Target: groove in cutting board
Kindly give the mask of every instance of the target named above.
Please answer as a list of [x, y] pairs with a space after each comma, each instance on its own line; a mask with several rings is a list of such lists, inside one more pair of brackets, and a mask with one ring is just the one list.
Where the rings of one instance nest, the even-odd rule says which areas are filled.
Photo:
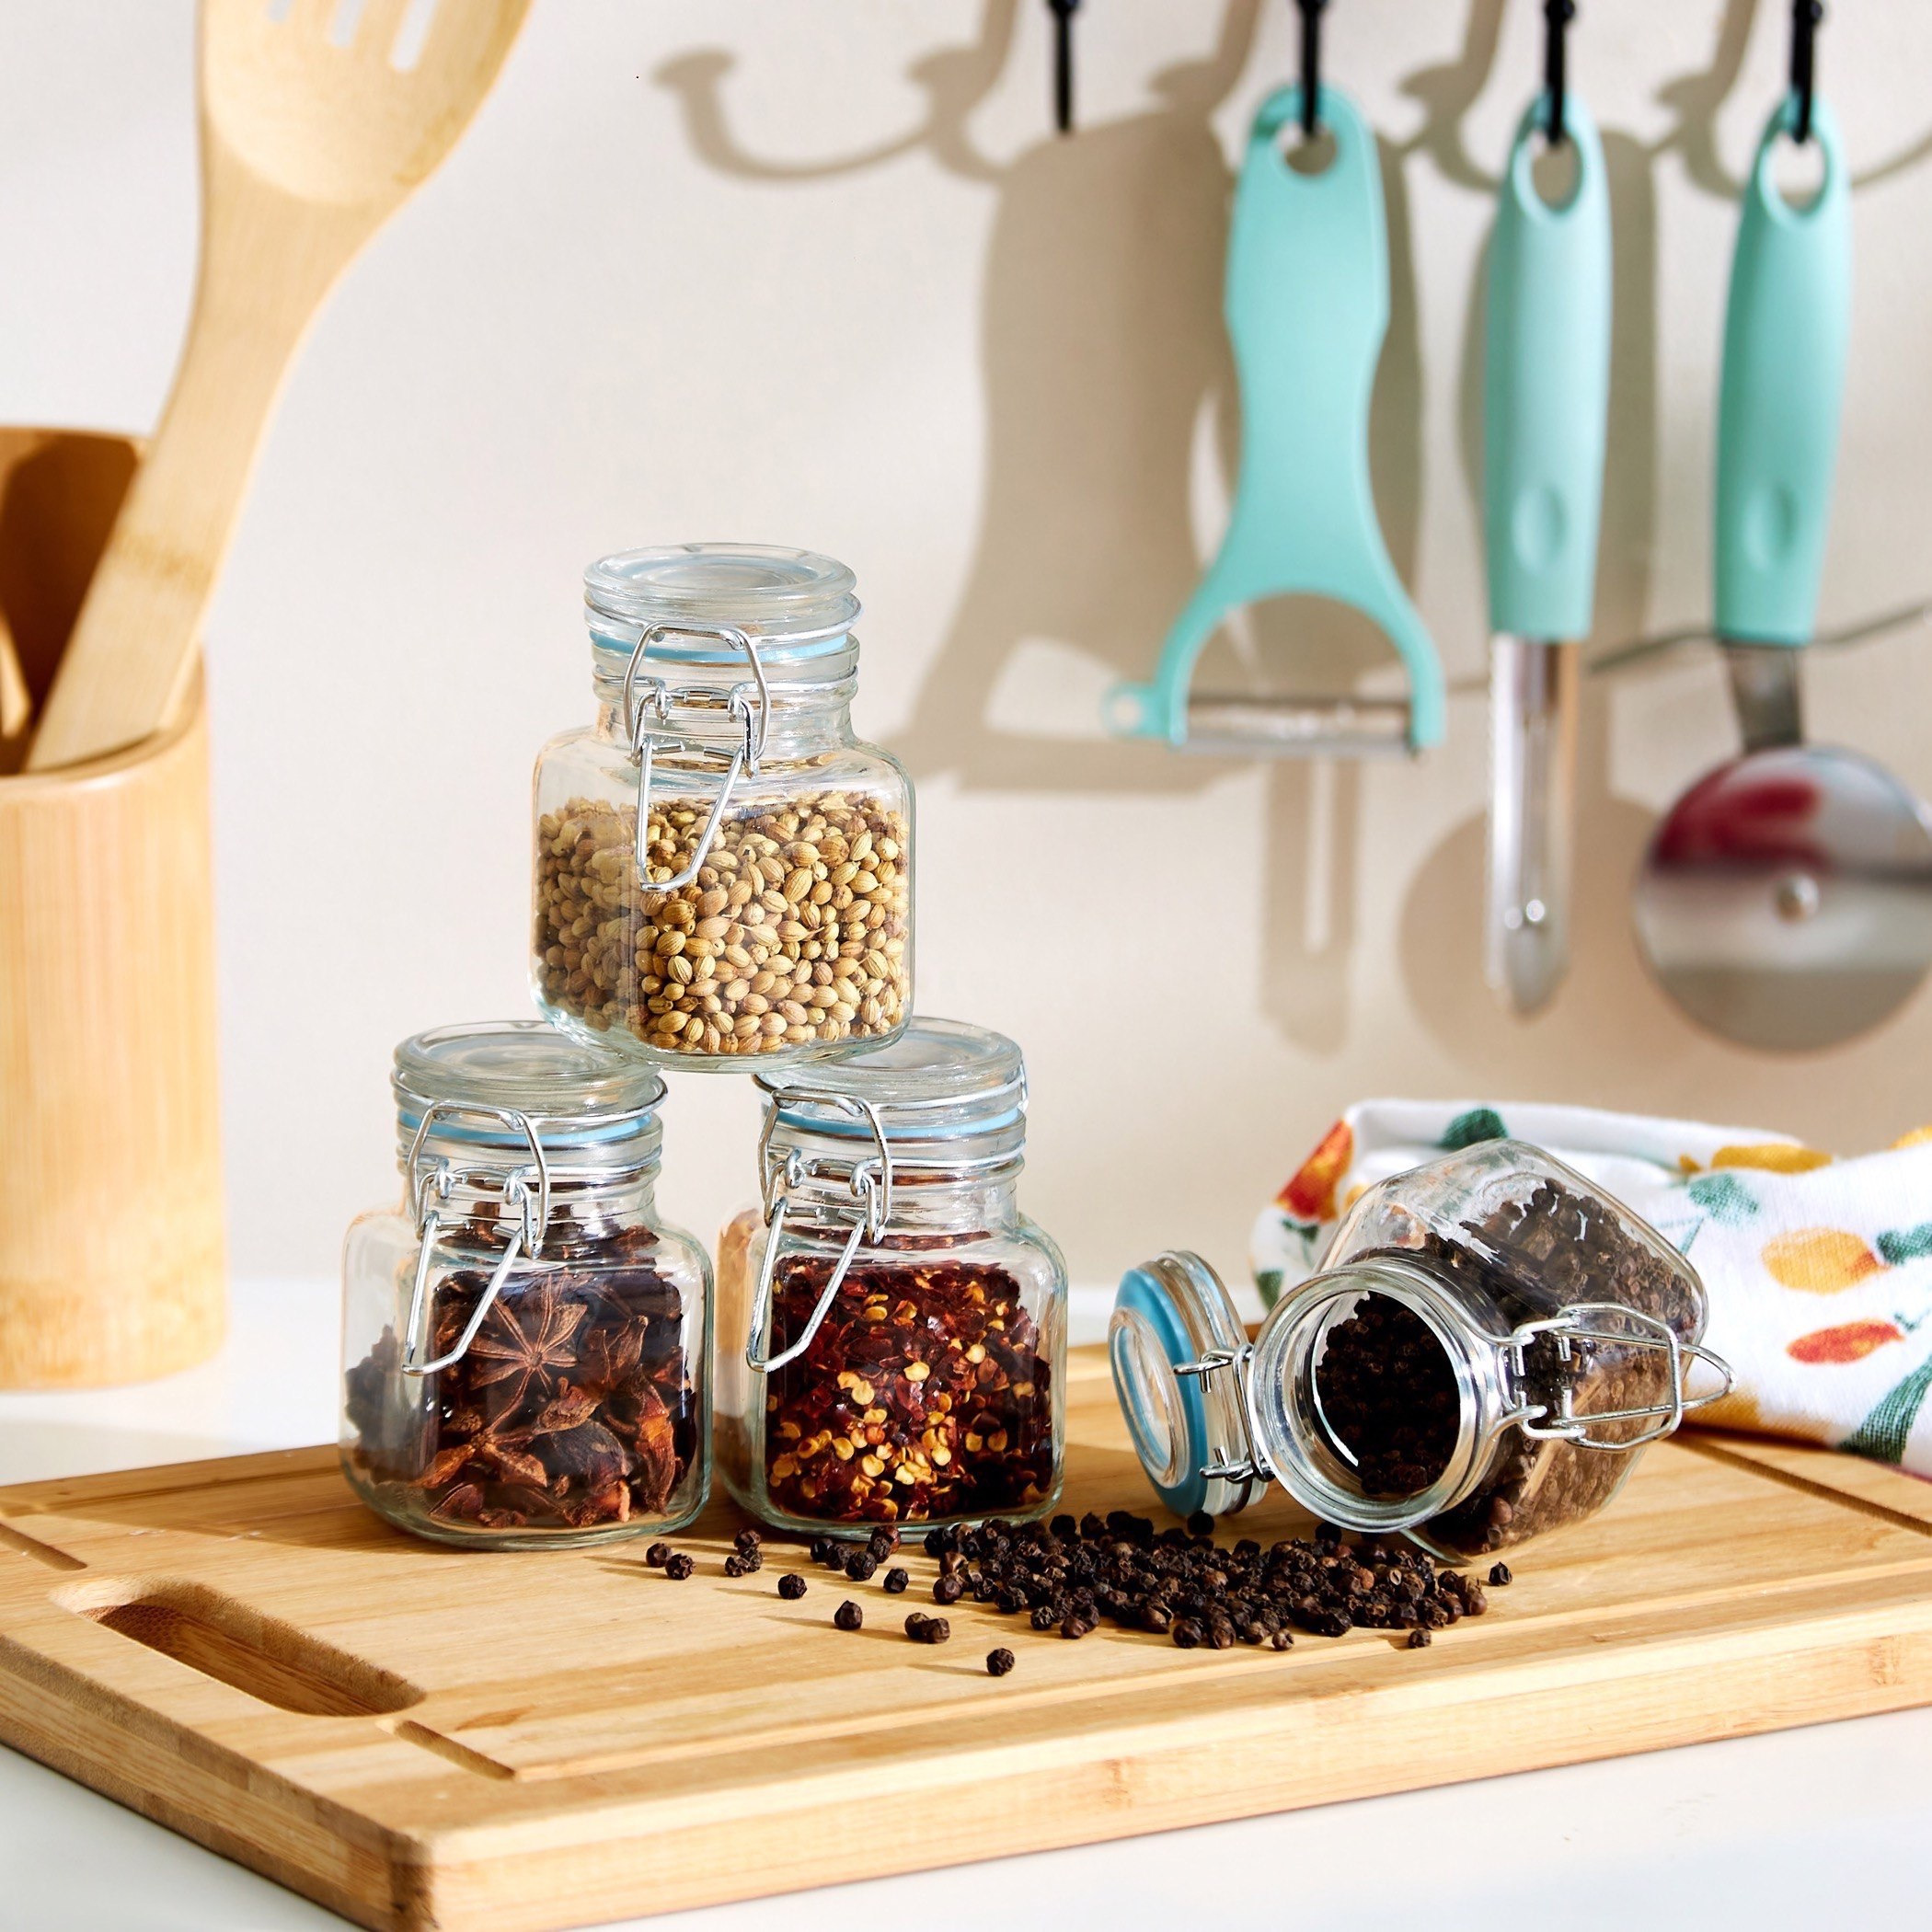
[[340, 1650], [203, 1584], [171, 1580], [126, 1583], [102, 1580], [55, 1593], [55, 1601], [92, 1622], [284, 1712], [313, 1716], [363, 1717], [392, 1713], [420, 1702], [423, 1693], [399, 1677]]
[[80, 1570], [86, 1567], [82, 1561], [4, 1523], [0, 1523], [0, 1547], [7, 1548], [55, 1570]]

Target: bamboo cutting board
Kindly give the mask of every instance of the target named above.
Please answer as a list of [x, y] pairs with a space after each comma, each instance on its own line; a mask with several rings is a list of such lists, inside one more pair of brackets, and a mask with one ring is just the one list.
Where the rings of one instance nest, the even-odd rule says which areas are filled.
[[[646, 1569], [636, 1543], [563, 1556], [445, 1551], [391, 1532], [351, 1500], [327, 1449], [301, 1450], [0, 1490], [0, 1739], [371, 1927], [549, 1928], [1932, 1702], [1932, 1486], [1828, 1453], [1706, 1436], [1657, 1445], [1605, 1516], [1524, 1551], [1489, 1611], [1411, 1652], [1383, 1632], [1298, 1640], [1291, 1652], [1187, 1650], [1110, 1627], [1071, 1643], [966, 1603], [953, 1608], [950, 1644], [915, 1647], [902, 1635], [905, 1610], [928, 1604], [933, 1564], [913, 1556], [914, 1589], [902, 1598], [813, 1569], [802, 1601], [778, 1599], [783, 1545], [752, 1578], [724, 1579], [719, 1560], [740, 1519], [720, 1504], [681, 1543], [700, 1563], [687, 1582]], [[1069, 1509], [1147, 1506], [1098, 1349], [1071, 1363]], [[1274, 1501], [1230, 1531], [1271, 1539], [1300, 1525]], [[829, 1620], [847, 1593], [865, 1603], [867, 1629], [847, 1635]], [[1011, 1676], [990, 1679], [983, 1659], [999, 1642], [1018, 1656]]]

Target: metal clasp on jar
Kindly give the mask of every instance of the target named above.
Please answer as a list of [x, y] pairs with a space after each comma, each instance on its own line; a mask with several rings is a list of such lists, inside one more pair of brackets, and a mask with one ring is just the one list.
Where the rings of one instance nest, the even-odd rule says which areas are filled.
[[[1502, 1345], [1516, 1406], [1502, 1420], [1516, 1424], [1527, 1437], [1567, 1441], [1580, 1447], [1605, 1451], [1625, 1451], [1673, 1433], [1686, 1413], [1724, 1398], [1734, 1387], [1734, 1372], [1721, 1357], [1699, 1344], [1685, 1342], [1666, 1322], [1616, 1301], [1570, 1304], [1553, 1317], [1519, 1325]], [[1669, 1368], [1669, 1399], [1657, 1404], [1598, 1412], [1581, 1418], [1573, 1414], [1574, 1388], [1567, 1380], [1558, 1388], [1555, 1409], [1521, 1394], [1529, 1375], [1527, 1351], [1541, 1337], [1552, 1339], [1560, 1364], [1573, 1361], [1580, 1344], [1659, 1351], [1667, 1354]], [[1718, 1375], [1720, 1386], [1696, 1397], [1686, 1394], [1688, 1361], [1700, 1363]], [[1605, 1440], [1591, 1433], [1604, 1424], [1653, 1420], [1655, 1425], [1624, 1440]], [[1638, 1332], [1590, 1326], [1606, 1317], [1633, 1327]]]
[[[753, 1373], [771, 1374], [788, 1365], [807, 1350], [830, 1310], [863, 1241], [878, 1241], [891, 1216], [893, 1176], [891, 1156], [881, 1118], [873, 1103], [846, 1094], [788, 1087], [768, 1112], [758, 1151], [767, 1239], [751, 1310], [745, 1361]], [[835, 1234], [852, 1218], [845, 1246], [798, 1340], [775, 1357], [767, 1352], [776, 1259], [793, 1198], [800, 1200], [814, 1229]], [[821, 1156], [809, 1159], [794, 1145], [779, 1160], [770, 1145], [780, 1106], [785, 1100], [833, 1106], [868, 1125], [876, 1152], [873, 1156], [848, 1163]]]
[[1233, 1443], [1221, 1445], [1219, 1452], [1201, 1466], [1197, 1473], [1204, 1478], [1238, 1482], [1272, 1481], [1274, 1472], [1257, 1448], [1257, 1432], [1250, 1409], [1251, 1382], [1250, 1366], [1255, 1351], [1251, 1341], [1236, 1348], [1209, 1350], [1198, 1361], [1174, 1364], [1175, 1376], [1199, 1378], [1204, 1390], [1210, 1378], [1224, 1372], [1235, 1375], [1237, 1400], [1232, 1407], [1244, 1438], [1238, 1451]]
[[[420, 1378], [454, 1364], [465, 1356], [520, 1256], [538, 1259], [550, 1210], [551, 1170], [535, 1122], [522, 1110], [438, 1099], [427, 1106], [413, 1139], [406, 1166], [408, 1191], [420, 1241], [401, 1366], [403, 1374]], [[523, 1135], [531, 1150], [531, 1165], [513, 1169], [502, 1181], [502, 1205], [522, 1212], [483, 1294], [454, 1348], [434, 1360], [425, 1362], [429, 1277], [444, 1207], [460, 1179], [493, 1178], [494, 1169], [459, 1167], [445, 1156], [425, 1169], [420, 1157], [432, 1125], [439, 1118], [454, 1114], [487, 1117]]]
[[[623, 716], [625, 734], [639, 765], [634, 851], [645, 891], [668, 893], [692, 884], [706, 861], [741, 776], [758, 776], [768, 731], [771, 693], [754, 641], [738, 627], [659, 624], [643, 630], [628, 661], [623, 686]], [[689, 865], [671, 879], [653, 881], [649, 875], [649, 823], [654, 758], [657, 752], [706, 752], [707, 748], [668, 730], [672, 693], [664, 679], [638, 676], [639, 665], [650, 648], [673, 638], [708, 638], [742, 650], [750, 663], [753, 682], [710, 688], [684, 687], [680, 698], [701, 696], [722, 700], [742, 728], [742, 742], [733, 753]]]

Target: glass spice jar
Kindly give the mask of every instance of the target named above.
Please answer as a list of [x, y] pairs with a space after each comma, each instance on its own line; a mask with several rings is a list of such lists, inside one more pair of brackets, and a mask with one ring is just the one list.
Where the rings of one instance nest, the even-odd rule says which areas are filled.
[[[1274, 1478], [1317, 1517], [1368, 1535], [1403, 1532], [1434, 1556], [1458, 1562], [1592, 1516], [1616, 1494], [1643, 1444], [1673, 1432], [1685, 1413], [1730, 1391], [1731, 1370], [1703, 1345], [1706, 1294], [1690, 1263], [1643, 1221], [1548, 1154], [1520, 1143], [1496, 1140], [1429, 1162], [1366, 1190], [1337, 1229], [1320, 1270], [1278, 1302], [1250, 1343], [1224, 1284], [1197, 1255], [1168, 1254], [1126, 1274], [1118, 1292], [1109, 1339], [1114, 1382], [1138, 1455], [1163, 1501], [1179, 1512], [1235, 1513]], [[1716, 1374], [1721, 1386], [1694, 1397], [1685, 1385], [1694, 1362]]]
[[396, 1051], [393, 1078], [404, 1198], [355, 1221], [344, 1245], [342, 1465], [352, 1489], [390, 1523], [438, 1541], [512, 1549], [572, 1545], [676, 1528], [696, 1517], [707, 1497], [709, 1268], [700, 1247], [657, 1214], [662, 1082], [651, 1070], [585, 1046], [538, 1021], [449, 1027], [407, 1039]]
[[806, 552], [743, 545], [692, 545], [609, 556], [585, 571], [597, 721], [550, 741], [535, 770], [533, 988], [544, 1014], [570, 1033], [629, 1055], [696, 1068], [799, 1062], [896, 1036], [911, 1012], [913, 799], [910, 778], [891, 754], [855, 737], [850, 716], [858, 663], [855, 577], [843, 564]]
[[1045, 1514], [1061, 1485], [1067, 1281], [1060, 1252], [1016, 1203], [1025, 1143], [1026, 1079], [1019, 1048], [1000, 1035], [957, 1022], [916, 1017], [898, 1041], [793, 1074], [760, 1075], [766, 1107], [759, 1156], [763, 1202], [730, 1222], [720, 1237], [717, 1455], [728, 1489], [744, 1508], [779, 1528], [864, 1538], [877, 1524], [927, 1525]]

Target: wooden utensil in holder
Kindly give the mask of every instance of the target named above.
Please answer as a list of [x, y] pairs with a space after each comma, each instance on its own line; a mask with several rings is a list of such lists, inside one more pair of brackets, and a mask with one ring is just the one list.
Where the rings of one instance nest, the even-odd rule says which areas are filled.
[[[118, 753], [53, 772], [0, 775], [0, 1387], [97, 1386], [153, 1377], [201, 1362], [220, 1343], [225, 1328], [225, 1247], [217, 1110], [214, 986], [205, 708], [198, 676], [188, 705], [166, 730]], [[136, 464], [136, 447], [121, 439], [0, 428], [0, 593], [16, 705], [41, 698]]]

